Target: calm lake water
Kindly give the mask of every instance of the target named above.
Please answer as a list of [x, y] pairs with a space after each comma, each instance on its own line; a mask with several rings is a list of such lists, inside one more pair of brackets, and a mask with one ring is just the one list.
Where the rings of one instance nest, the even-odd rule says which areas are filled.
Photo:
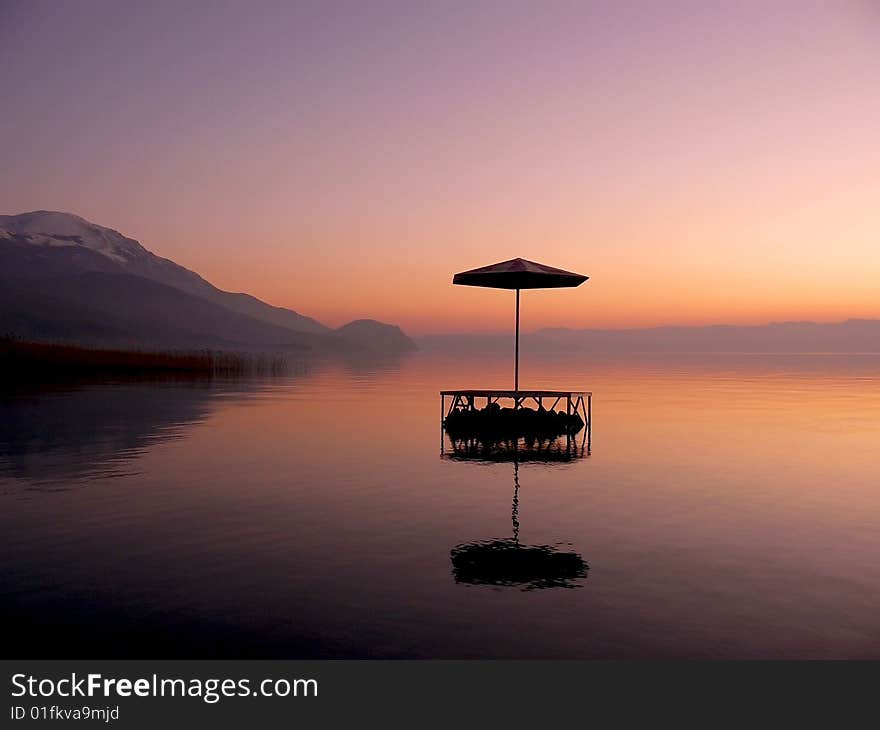
[[[880, 358], [867, 356], [722, 356], [643, 361], [594, 358], [525, 361], [522, 385], [594, 391], [590, 453], [569, 462], [488, 463], [441, 458], [439, 389], [511, 386], [509, 359], [445, 358], [420, 353], [398, 364], [301, 366], [288, 376], [227, 381], [132, 381], [28, 386], [0, 395], [0, 600], [7, 656], [153, 657], [620, 658], [880, 658]], [[561, 585], [496, 585], [464, 580], [453, 572], [450, 551], [467, 543], [513, 537], [514, 472], [518, 478], [516, 517], [521, 545], [549, 545], [582, 559], [589, 568]]]

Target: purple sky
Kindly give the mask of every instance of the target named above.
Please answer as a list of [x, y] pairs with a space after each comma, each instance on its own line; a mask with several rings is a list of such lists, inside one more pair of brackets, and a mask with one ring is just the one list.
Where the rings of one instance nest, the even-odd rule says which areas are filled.
[[519, 255], [592, 275], [591, 283], [575, 292], [542, 294], [530, 303], [526, 325], [604, 326], [880, 316], [880, 172], [880, 6], [868, 1], [431, 3], [155, 2], [0, 2], [0, 147], [5, 173], [0, 180], [0, 214], [44, 208], [74, 212], [119, 230], [228, 289], [244, 290], [335, 324], [359, 315], [399, 322], [412, 332], [507, 328], [510, 310], [508, 298], [449, 286], [452, 272]]

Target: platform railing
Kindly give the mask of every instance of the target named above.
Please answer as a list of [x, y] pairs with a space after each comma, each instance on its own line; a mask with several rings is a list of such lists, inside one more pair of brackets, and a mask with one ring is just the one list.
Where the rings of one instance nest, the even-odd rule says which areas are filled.
[[[592, 403], [592, 393], [588, 391], [522, 390], [489, 390], [468, 389], [464, 390], [448, 390], [440, 391], [441, 401], [441, 420], [447, 418], [455, 409], [478, 410], [482, 399], [484, 407], [494, 403], [512, 402], [514, 410], [524, 407], [532, 401], [539, 410], [555, 410], [561, 402], [565, 402], [567, 415], [581, 414], [587, 428], [591, 427]], [[450, 402], [447, 408], [447, 398]]]

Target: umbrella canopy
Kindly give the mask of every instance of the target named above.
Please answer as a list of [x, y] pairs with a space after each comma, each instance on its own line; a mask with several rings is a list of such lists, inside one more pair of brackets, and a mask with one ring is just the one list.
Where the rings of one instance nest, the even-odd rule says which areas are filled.
[[519, 258], [518, 258], [455, 274], [452, 284], [516, 290], [515, 367], [515, 390], [519, 391], [519, 333], [520, 311], [520, 289], [575, 287], [586, 281], [590, 277]]
[[519, 258], [455, 274], [452, 284], [507, 289], [523, 289], [577, 287], [590, 277]]

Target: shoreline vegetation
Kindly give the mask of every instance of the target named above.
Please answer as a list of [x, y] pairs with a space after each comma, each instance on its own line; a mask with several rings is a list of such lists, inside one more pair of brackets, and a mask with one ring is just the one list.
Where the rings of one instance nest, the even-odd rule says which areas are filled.
[[280, 374], [285, 370], [286, 359], [282, 354], [255, 354], [206, 349], [153, 351], [138, 349], [108, 349], [61, 343], [26, 341], [13, 336], [0, 337], [0, 372], [25, 377], [52, 374], [95, 373], [180, 373], [196, 375], [209, 375]]

